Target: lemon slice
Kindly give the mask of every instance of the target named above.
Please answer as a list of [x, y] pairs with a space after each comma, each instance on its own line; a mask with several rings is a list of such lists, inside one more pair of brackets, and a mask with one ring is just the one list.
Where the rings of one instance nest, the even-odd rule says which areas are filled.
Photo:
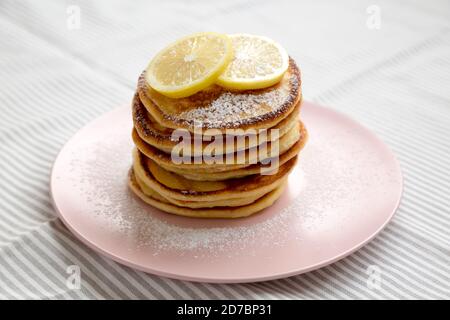
[[244, 90], [265, 88], [273, 85], [281, 80], [289, 65], [289, 57], [285, 49], [275, 42], [266, 37], [244, 34], [229, 35], [232, 41], [234, 55], [233, 59], [219, 78], [216, 83], [223, 87], [230, 89]]
[[210, 32], [199, 33], [184, 37], [171, 44], [157, 54], [147, 67], [145, 77], [148, 84], [157, 91], [171, 98], [180, 98], [189, 96], [207, 87], [215, 82], [217, 78], [226, 68], [232, 57], [232, 46], [231, 41], [226, 35]]

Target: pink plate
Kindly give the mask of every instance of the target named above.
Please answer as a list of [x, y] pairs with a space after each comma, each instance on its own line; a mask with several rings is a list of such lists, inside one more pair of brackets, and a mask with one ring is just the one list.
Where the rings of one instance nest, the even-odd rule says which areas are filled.
[[130, 107], [121, 107], [100, 117], [79, 131], [64, 147], [55, 161], [51, 179], [51, 190], [55, 208], [65, 225], [86, 245], [118, 262], [146, 272], [173, 278], [195, 281], [222, 283], [252, 282], [286, 277], [316, 269], [336, 261], [350, 254], [371, 240], [391, 219], [400, 201], [402, 190], [402, 178], [399, 164], [387, 146], [368, 130], [344, 115], [308, 102], [304, 102], [301, 117], [309, 131], [310, 138], [300, 157], [300, 161], [289, 178], [289, 185], [279, 200], [271, 207], [249, 218], [232, 220], [220, 219], [207, 220], [180, 217], [164, 213], [141, 202], [127, 189], [127, 172], [131, 163], [132, 142], [130, 136], [132, 124]]

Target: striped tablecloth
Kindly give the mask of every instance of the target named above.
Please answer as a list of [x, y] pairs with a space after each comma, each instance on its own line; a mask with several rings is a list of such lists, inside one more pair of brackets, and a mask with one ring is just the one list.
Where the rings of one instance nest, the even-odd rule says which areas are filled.
[[[324, 298], [407, 298], [450, 298], [450, 211], [450, 160], [450, 4], [449, 0], [425, 1], [365, 1], [267, 1], [129, 1], [24, 1], [2, 0], [0, 4], [0, 297], [9, 299], [22, 298], [148, 298], [152, 299], [193, 298], [282, 298]], [[130, 101], [139, 74], [153, 54], [165, 44], [185, 34], [205, 30], [231, 33], [242, 32], [266, 35], [281, 42], [297, 61], [303, 71], [304, 97], [350, 115], [378, 134], [394, 151], [400, 160], [405, 180], [404, 194], [401, 205], [392, 222], [375, 240], [347, 258], [320, 270], [282, 280], [251, 284], [233, 285], [198, 284], [167, 279], [139, 272], [104, 258], [80, 243], [56, 218], [49, 196], [49, 174], [56, 155], [65, 142], [81, 127], [104, 112]], [[78, 266], [81, 272], [80, 289], [70, 281], [74, 268]]]

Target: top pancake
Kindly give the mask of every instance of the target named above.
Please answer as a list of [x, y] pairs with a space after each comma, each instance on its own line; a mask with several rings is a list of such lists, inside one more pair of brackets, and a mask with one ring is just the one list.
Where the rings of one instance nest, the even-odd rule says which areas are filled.
[[[183, 128], [193, 132], [195, 127], [200, 127], [204, 129], [217, 129], [223, 132], [227, 129], [266, 129], [274, 126], [290, 114], [301, 99], [301, 85], [300, 72], [294, 61], [290, 59], [289, 68], [280, 82], [275, 85], [265, 89], [234, 92], [215, 85], [186, 98], [175, 99], [164, 96], [148, 86], [145, 80], [145, 70], [140, 76], [137, 90], [140, 100], [151, 115], [161, 126], [173, 129]], [[209, 135], [206, 131], [203, 135]]]
[[[179, 139], [173, 139], [174, 130], [160, 126], [152, 117], [141, 102], [137, 93], [133, 99], [132, 110], [134, 126], [139, 137], [147, 143], [158, 149], [167, 153], [171, 153], [174, 147], [179, 143]], [[224, 143], [222, 147], [215, 150], [215, 154], [229, 153], [254, 147], [258, 144], [275, 140], [287, 133], [293, 127], [298, 123], [298, 116], [300, 108], [298, 103], [294, 110], [284, 119], [275, 126], [266, 131], [261, 136], [256, 129], [254, 135], [247, 134], [248, 139], [239, 139], [233, 138], [231, 143]], [[191, 154], [200, 156], [210, 143], [209, 139], [206, 141], [201, 141], [201, 148], [194, 148], [194, 143], [192, 143]], [[234, 136], [224, 134], [223, 139], [228, 139]], [[272, 129], [276, 129], [277, 135], [272, 135]], [[195, 135], [191, 135], [191, 139], [196, 140]], [[255, 139], [250, 139], [250, 137], [255, 137]]]

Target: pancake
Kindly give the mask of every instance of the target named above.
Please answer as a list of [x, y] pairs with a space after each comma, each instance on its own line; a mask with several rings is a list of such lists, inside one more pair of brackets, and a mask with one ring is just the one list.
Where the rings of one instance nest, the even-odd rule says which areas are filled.
[[183, 207], [192, 208], [202, 208], [221, 207], [225, 206], [230, 207], [234, 207], [246, 205], [254, 202], [260, 198], [260, 196], [248, 197], [231, 199], [212, 201], [187, 201], [172, 199], [169, 197], [165, 197], [149, 187], [137, 176], [135, 174], [135, 179], [141, 190], [145, 195], [156, 198], [158, 200], [173, 204]]
[[203, 192], [205, 191], [181, 190], [175, 189], [168, 187], [168, 183], [164, 181], [158, 181], [150, 170], [146, 169], [147, 165], [146, 161], [151, 161], [136, 149], [133, 151], [133, 169], [137, 177], [146, 185], [170, 201], [172, 199], [186, 201], [211, 201], [226, 200], [247, 197], [260, 197], [280, 186], [285, 182], [289, 173], [295, 165], [297, 158], [293, 158], [281, 166], [275, 174], [269, 175], [254, 175], [244, 178], [224, 180], [224, 187], [219, 190]]
[[[155, 121], [143, 105], [139, 98], [138, 94], [135, 94], [132, 103], [132, 109], [134, 126], [140, 138], [150, 145], [166, 153], [170, 153], [173, 147], [177, 145], [179, 141], [175, 141], [172, 136], [174, 130], [169, 128], [165, 128]], [[298, 104], [292, 112], [288, 116], [273, 127], [268, 129], [265, 134], [259, 135], [257, 130], [253, 130], [257, 135], [256, 139], [234, 139], [234, 143], [223, 144], [223, 148], [216, 150], [216, 154], [222, 154], [247, 149], [262, 143], [276, 139], [284, 135], [296, 124], [299, 115], [300, 105]], [[202, 141], [201, 146], [203, 147], [195, 149], [192, 144], [191, 154], [195, 156], [199, 156], [209, 143], [208, 141]], [[271, 129], [278, 129], [278, 135], [276, 136], [271, 134]], [[194, 135], [191, 135], [191, 139], [194, 140]]]
[[[141, 152], [154, 161], [160, 166], [167, 170], [175, 172], [181, 169], [195, 171], [195, 173], [207, 173], [220, 172], [241, 169], [257, 163], [271, 158], [271, 155], [275, 153], [276, 149], [272, 150], [273, 146], [273, 143], [269, 142], [267, 144], [246, 150], [242, 153], [242, 158], [238, 159], [236, 158], [236, 154], [232, 155], [234, 159], [224, 159], [223, 163], [206, 163], [202, 160], [199, 164], [192, 161], [189, 163], [181, 163], [177, 164], [172, 161], [170, 154], [165, 153], [158, 149], [146, 143], [140, 138], [135, 129], [132, 131], [132, 136], [134, 143], [139, 150]], [[290, 130], [278, 140], [278, 154], [282, 154], [291, 148], [300, 138], [303, 126], [301, 122], [297, 122], [297, 125]]]
[[186, 208], [174, 205], [166, 201], [160, 195], [159, 197], [155, 194], [154, 196], [150, 196], [143, 193], [136, 181], [133, 169], [131, 169], [129, 176], [129, 187], [141, 200], [162, 211], [182, 216], [202, 218], [236, 218], [245, 217], [260, 211], [272, 205], [281, 195], [285, 186], [285, 184], [273, 190], [249, 205], [234, 207], [221, 207], [197, 209]]
[[138, 81], [137, 91], [141, 101], [149, 113], [162, 127], [174, 129], [184, 128], [194, 133], [194, 127], [219, 129], [224, 133], [226, 128], [255, 129], [271, 128], [288, 116], [294, 109], [301, 99], [301, 85], [300, 72], [294, 61], [290, 59], [289, 67], [280, 82], [268, 88], [256, 90], [250, 90], [237, 92], [228, 90], [216, 85], [212, 85], [206, 89], [186, 98], [175, 99], [164, 96], [148, 86], [145, 80], [145, 70], [141, 75]]

